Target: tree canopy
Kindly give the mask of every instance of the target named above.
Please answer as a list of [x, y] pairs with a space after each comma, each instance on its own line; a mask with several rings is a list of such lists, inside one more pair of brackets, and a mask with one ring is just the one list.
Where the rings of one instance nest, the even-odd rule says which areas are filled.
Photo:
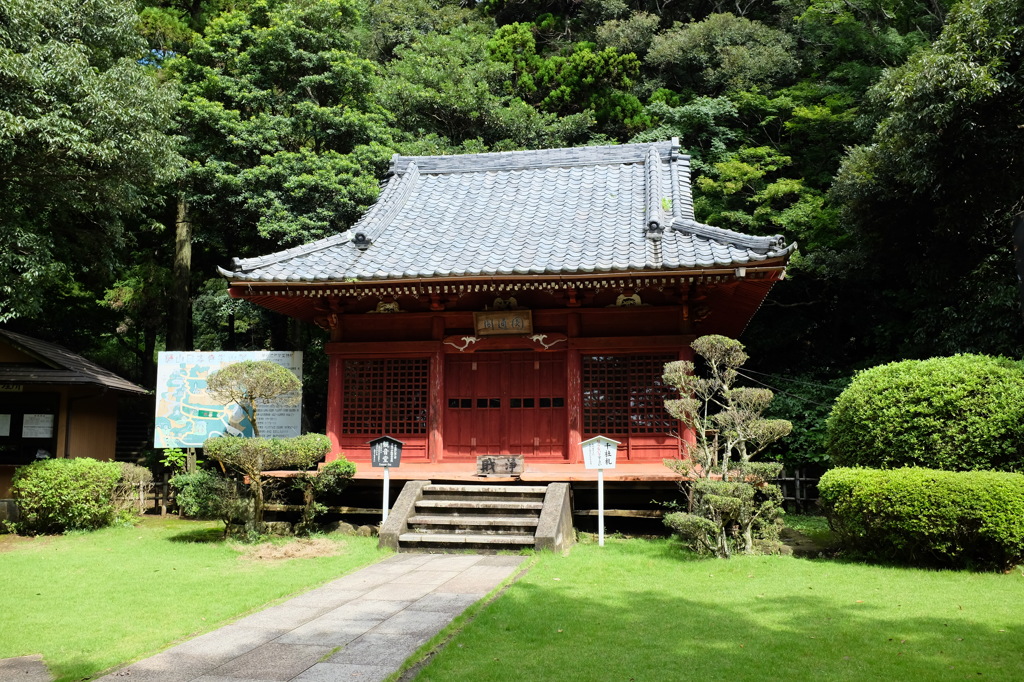
[[319, 344], [322, 338], [225, 296], [213, 268], [232, 256], [253, 256], [347, 230], [374, 198], [391, 154], [443, 154], [679, 138], [692, 159], [697, 219], [754, 234], [783, 234], [802, 249], [744, 338], [762, 371], [829, 384], [873, 363], [966, 352], [1020, 355], [1024, 347], [1011, 248], [1011, 218], [1023, 209], [1024, 87], [1021, 74], [1024, 10], [1018, 0], [804, 0], [664, 3], [413, 0], [237, 0], [144, 0], [138, 7], [118, 0], [9, 0], [0, 6], [0, 147], [0, 320], [28, 333], [55, 338], [140, 380], [152, 376], [153, 352], [163, 346], [237, 349]]

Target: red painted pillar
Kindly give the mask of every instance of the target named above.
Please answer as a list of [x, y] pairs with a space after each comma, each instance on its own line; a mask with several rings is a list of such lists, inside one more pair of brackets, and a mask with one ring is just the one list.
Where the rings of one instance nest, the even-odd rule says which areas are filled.
[[432, 463], [442, 462], [444, 455], [445, 359], [442, 342], [446, 331], [446, 324], [443, 316], [437, 315], [432, 320], [432, 338], [439, 343], [430, 360], [429, 380], [430, 392], [428, 410], [428, 430], [427, 453], [428, 458]]
[[343, 406], [344, 384], [344, 358], [331, 352], [328, 345], [329, 366], [326, 425], [326, 431], [331, 443], [331, 451], [326, 460], [330, 461], [336, 459], [341, 452], [340, 440]]
[[[566, 363], [567, 377], [566, 411], [567, 419], [567, 454], [569, 463], [576, 463], [582, 460], [582, 450], [580, 446], [582, 439], [582, 395], [581, 374], [582, 370], [581, 355], [579, 349], [569, 349], [567, 353]], [[579, 313], [569, 313], [567, 321], [566, 330], [570, 345], [573, 339], [579, 336], [581, 331], [581, 321]]]
[[[688, 448], [696, 444], [696, 436], [692, 425], [686, 424], [681, 421], [679, 423], [680, 433], [682, 437], [681, 442], [681, 450], [680, 454], [684, 456], [687, 454]], [[694, 357], [694, 353], [692, 349], [689, 345], [685, 345], [680, 349], [679, 356], [679, 360], [684, 361], [693, 361]]]
[[429, 429], [427, 447], [427, 454], [430, 461], [436, 463], [443, 459], [444, 451], [443, 422], [445, 389], [444, 385], [445, 373], [445, 352], [439, 348], [431, 357], [429, 374], [430, 390], [428, 413], [428, 421]]

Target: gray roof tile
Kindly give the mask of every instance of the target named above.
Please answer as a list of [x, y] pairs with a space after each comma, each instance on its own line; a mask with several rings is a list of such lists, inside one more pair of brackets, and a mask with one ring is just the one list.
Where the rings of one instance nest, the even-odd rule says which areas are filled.
[[[389, 178], [378, 200], [348, 232], [259, 258], [235, 259], [233, 269], [221, 273], [235, 281], [290, 282], [359, 281], [438, 277], [673, 270], [738, 265], [790, 255], [796, 245], [785, 245], [782, 236], [756, 237], [695, 222], [690, 187], [689, 156], [679, 154], [674, 142], [654, 143], [449, 156], [393, 157]], [[372, 243], [364, 250], [357, 248], [352, 238], [362, 232]]]

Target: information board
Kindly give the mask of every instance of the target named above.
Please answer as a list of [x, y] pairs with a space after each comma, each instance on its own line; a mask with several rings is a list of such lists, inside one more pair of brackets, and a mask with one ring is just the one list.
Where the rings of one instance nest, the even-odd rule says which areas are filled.
[[[252, 426], [243, 409], [235, 403], [225, 404], [216, 402], [206, 391], [206, 380], [210, 373], [237, 362], [269, 360], [281, 365], [301, 378], [302, 366], [302, 351], [241, 351], [195, 352], [171, 351], [159, 353], [157, 379], [154, 448], [201, 448], [206, 439], [214, 435], [225, 435], [249, 437], [253, 435]], [[288, 404], [286, 399], [278, 403], [257, 403], [257, 417], [261, 436], [269, 438], [286, 438], [300, 435], [301, 424], [301, 403]]]

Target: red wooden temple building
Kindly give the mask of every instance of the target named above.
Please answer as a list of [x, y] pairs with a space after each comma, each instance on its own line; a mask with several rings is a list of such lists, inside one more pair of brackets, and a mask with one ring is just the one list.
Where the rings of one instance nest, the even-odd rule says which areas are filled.
[[675, 142], [430, 157], [395, 156], [379, 199], [350, 231], [263, 257], [235, 260], [228, 277], [231, 295], [318, 325], [330, 331], [327, 432], [337, 452], [360, 464], [360, 476], [371, 476], [368, 441], [386, 434], [404, 441], [401, 467], [391, 477], [458, 480], [475, 476], [478, 455], [524, 455], [523, 480], [550, 481], [587, 479], [579, 442], [598, 434], [620, 441], [617, 469], [605, 473], [610, 480], [670, 479], [662, 459], [679, 456], [687, 428], [664, 412], [663, 363], [690, 357], [689, 341], [706, 333], [738, 337], [784, 270], [794, 248], [779, 237], [750, 236], [698, 223], [694, 219], [688, 158]]

